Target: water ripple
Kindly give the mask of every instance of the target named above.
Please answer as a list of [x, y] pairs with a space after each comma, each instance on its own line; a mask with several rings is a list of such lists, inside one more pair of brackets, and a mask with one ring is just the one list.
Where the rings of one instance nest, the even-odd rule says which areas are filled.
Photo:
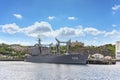
[[17, 62], [13, 61], [7, 62], [2, 61], [1, 63], [0, 61], [0, 80], [119, 80], [120, 68], [120, 62], [119, 62], [115, 65], [72, 65], [56, 64], [51, 64], [41, 63], [37, 63], [21, 62], [23, 61]]

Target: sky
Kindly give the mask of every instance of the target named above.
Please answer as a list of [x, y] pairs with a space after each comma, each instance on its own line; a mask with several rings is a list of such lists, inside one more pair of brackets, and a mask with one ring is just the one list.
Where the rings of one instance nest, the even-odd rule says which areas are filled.
[[78, 41], [82, 42], [86, 45], [93, 45], [97, 46], [107, 44], [115, 44], [116, 41], [120, 41], [120, 0], [1, 0], [0, 3], [0, 43], [12, 44], [31, 45], [35, 44], [37, 41], [39, 37], [43, 43], [52, 43], [50, 42], [56, 43], [55, 38], [57, 38], [62, 41], [67, 41], [70, 39], [73, 41]]

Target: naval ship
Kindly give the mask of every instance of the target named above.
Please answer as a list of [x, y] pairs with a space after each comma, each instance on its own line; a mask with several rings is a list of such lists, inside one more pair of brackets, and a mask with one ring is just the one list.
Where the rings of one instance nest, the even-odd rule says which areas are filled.
[[[70, 46], [71, 40], [70, 40], [66, 42], [62, 42], [57, 39], [56, 40], [57, 42], [56, 47], [56, 51], [53, 53], [51, 49], [52, 44], [50, 44], [46, 46], [47, 45], [42, 45], [41, 42], [40, 38], [38, 41], [38, 44], [36, 44], [29, 49], [30, 55], [26, 57], [25, 57], [24, 61], [29, 62], [45, 63], [50, 63], [65, 64], [86, 64], [87, 62], [88, 54], [86, 53], [80, 53], [78, 52], [70, 53], [70, 49], [69, 51]], [[65, 43], [66, 45], [66, 53], [62, 54], [60, 52], [60, 43]]]

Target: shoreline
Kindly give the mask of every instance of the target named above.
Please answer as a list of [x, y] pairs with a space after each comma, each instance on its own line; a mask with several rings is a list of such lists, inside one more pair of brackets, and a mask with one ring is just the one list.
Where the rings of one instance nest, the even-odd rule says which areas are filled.
[[24, 59], [0, 59], [0, 61], [24, 61]]
[[[92, 64], [93, 65], [97, 64], [95, 65], [115, 65], [117, 63], [115, 62], [120, 62], [120, 61], [118, 61], [110, 63], [106, 63], [100, 62], [102, 63], [98, 62], [93, 62], [89, 63], [88, 60], [86, 64], [88, 65]], [[24, 61], [24, 59], [16, 59], [14, 60], [15, 59], [12, 60], [8, 59], [4, 60], [6, 59], [2, 60], [0, 58], [1, 63], [3, 61], [7, 61], [5, 62], [10, 61]]]

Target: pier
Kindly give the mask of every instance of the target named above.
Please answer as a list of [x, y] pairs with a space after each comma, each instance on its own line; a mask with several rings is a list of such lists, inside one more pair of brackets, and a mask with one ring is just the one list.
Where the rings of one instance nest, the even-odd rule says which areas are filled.
[[92, 59], [88, 59], [87, 62], [87, 64], [116, 64], [116, 60], [115, 59], [109, 60], [98, 60]]

